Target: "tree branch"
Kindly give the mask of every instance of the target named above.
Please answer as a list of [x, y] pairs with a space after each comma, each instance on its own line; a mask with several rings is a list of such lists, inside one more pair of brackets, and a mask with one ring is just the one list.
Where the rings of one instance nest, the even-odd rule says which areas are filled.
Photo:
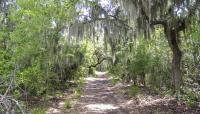
[[100, 64], [105, 60], [107, 59], [105, 58], [103, 58], [103, 59], [99, 61], [98, 59], [98, 62], [96, 64], [92, 65], [91, 65], [87, 68], [95, 67]]
[[139, 0], [140, 10], [141, 8], [141, 13], [145, 19], [145, 20], [149, 22], [150, 20], [148, 16], [145, 11], [145, 8], [144, 8], [142, 0]]
[[129, 29], [134, 29], [132, 27], [125, 23], [125, 21], [121, 20], [120, 19], [115, 16], [117, 15], [107, 15], [111, 17], [112, 17], [122, 25], [126, 28]]
[[[120, 28], [121, 27], [125, 28], [129, 30], [133, 30], [133, 28], [127, 24], [122, 20], [121, 20], [115, 16], [113, 15], [108, 15], [108, 17], [106, 18], [94, 18], [90, 20], [84, 21], [83, 24], [91, 23], [97, 21], [107, 20], [108, 21], [119, 22], [119, 24], [123, 25], [121, 26], [117, 26]], [[110, 17], [110, 18], [109, 19], [109, 17]]]
[[165, 20], [154, 20], [150, 22], [151, 27], [152, 26], [157, 25], [161, 25], [166, 26], [167, 25], [167, 21]]
[[[86, 17], [87, 20], [84, 21], [83, 24], [91, 23], [97, 21], [105, 20], [109, 21], [118, 22], [118, 23], [114, 23], [118, 26], [117, 27], [121, 28], [122, 27], [129, 30], [133, 30], [133, 28], [127, 24], [125, 20], [122, 20], [118, 18], [119, 12], [121, 11], [117, 10], [114, 14], [110, 15], [109, 16], [109, 12], [107, 11], [101, 6], [95, 2], [88, 1], [93, 4], [95, 4], [100, 10], [102, 12], [96, 15], [91, 14], [91, 16], [85, 15], [86, 16], [82, 15], [80, 15]], [[103, 18], [98, 17], [102, 14], [104, 14], [105, 17]], [[89, 17], [91, 20], [88, 20]], [[121, 25], [117, 25], [119, 23]], [[94, 10], [96, 9], [91, 9]]]

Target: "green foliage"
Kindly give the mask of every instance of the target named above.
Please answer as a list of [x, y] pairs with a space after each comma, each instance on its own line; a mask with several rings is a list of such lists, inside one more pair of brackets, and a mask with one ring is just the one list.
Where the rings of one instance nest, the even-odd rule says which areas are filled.
[[[164, 34], [162, 34], [162, 29], [158, 28], [155, 30], [155, 34], [152, 37], [152, 39], [145, 39], [143, 38], [135, 40], [134, 43], [128, 42], [125, 46], [118, 48], [120, 49], [116, 54], [116, 58], [120, 58], [120, 59], [117, 64], [110, 69], [110, 72], [123, 79], [128, 81], [133, 80], [134, 82], [138, 82], [140, 80], [146, 81], [148, 85], [154, 88], [155, 89], [170, 89], [171, 86], [170, 79], [171, 81], [170, 74], [171, 76], [170, 69], [171, 54], [166, 40], [162, 40], [164, 39]], [[145, 75], [145, 79], [141, 79], [144, 77]]]
[[79, 87], [83, 87], [85, 83], [85, 79], [84, 81], [83, 77], [80, 78], [76, 80], [79, 86]]
[[116, 77], [121, 77], [125, 72], [125, 66], [123, 64], [119, 63], [115, 65], [116, 66], [111, 67], [109, 72], [112, 74]]
[[69, 109], [72, 108], [72, 105], [70, 101], [68, 100], [67, 99], [64, 103], [64, 107], [65, 109]]
[[155, 89], [165, 89], [163, 90], [170, 89], [171, 87], [171, 62], [172, 56], [170, 52], [171, 52], [166, 40], [164, 34], [162, 34], [162, 29], [159, 28], [155, 30], [155, 34], [151, 40], [149, 42], [149, 53], [151, 53], [150, 59], [149, 70], [149, 74], [147, 77], [148, 81], [149, 79], [149, 84]]
[[11, 60], [10, 62], [11, 58], [11, 54], [6, 51], [7, 50], [3, 51], [5, 50], [0, 50], [0, 61], [1, 59], [0, 64], [0, 75], [4, 75], [2, 74], [7, 75], [8, 75], [13, 68], [12, 66], [13, 64]]
[[181, 95], [181, 100], [185, 101], [188, 106], [192, 108], [193, 108], [197, 107], [199, 99], [198, 95], [194, 92], [192, 91], [187, 91], [185, 94]]
[[[22, 98], [27, 95], [28, 97], [39, 96], [44, 96], [51, 92], [70, 88], [70, 81], [74, 80], [79, 85], [73, 92], [78, 99], [81, 95], [81, 88], [84, 84], [83, 77], [87, 76], [88, 72], [92, 74], [94, 73], [95, 67], [88, 68], [89, 66], [97, 63], [103, 58], [108, 59], [107, 63], [99, 65], [96, 67], [100, 69], [101, 65], [105, 67], [110, 64], [109, 69], [114, 76], [112, 83], [115, 84], [120, 80], [135, 81], [137, 86], [131, 86], [128, 92], [129, 96], [136, 96], [139, 91], [139, 78], [147, 82], [147, 85], [157, 90], [171, 90], [171, 68], [172, 54], [164, 34], [166, 32], [158, 26], [151, 31], [151, 39], [148, 39], [146, 33], [143, 37], [139, 33], [137, 39], [132, 39], [133, 35], [123, 29], [123, 32], [115, 33], [121, 31], [121, 29], [105, 30], [104, 48], [95, 43], [101, 42], [99, 36], [97, 40], [98, 42], [91, 40], [89, 34], [85, 35], [82, 39], [76, 36], [70, 37], [66, 36], [67, 28], [77, 21], [77, 14], [83, 11], [77, 12], [77, 7], [76, 3], [80, 0], [68, 0], [64, 1], [52, 0], [17, 0], [16, 7], [9, 7], [6, 12], [2, 10], [2, 13], [0, 19], [1, 23], [0, 40], [0, 85], [6, 85], [6, 87], [2, 86], [0, 88], [0, 94], [4, 93], [10, 80], [14, 77], [15, 79], [9, 94], [13, 94], [14, 98]], [[184, 87], [188, 87], [187, 91], [183, 92], [182, 98], [189, 106], [193, 107], [198, 102], [198, 94], [200, 86], [200, 28], [198, 21], [191, 22], [191, 30], [185, 31], [179, 34], [182, 42], [179, 43], [180, 49], [184, 52], [181, 66], [184, 84]], [[96, 16], [102, 12], [98, 4], [95, 2], [87, 1], [91, 7], [95, 6], [97, 11], [92, 12]], [[32, 113], [39, 114], [45, 113], [43, 108], [33, 109]], [[141, 19], [138, 24], [138, 28], [142, 28], [146, 22], [144, 24]], [[71, 103], [67, 100], [65, 103], [67, 109], [71, 107]], [[130, 19], [128, 23], [135, 26], [137, 24]], [[117, 23], [113, 24], [109, 23], [114, 29], [116, 25], [124, 25]], [[112, 32], [113, 38], [110, 37], [108, 31]], [[80, 28], [75, 32], [79, 35], [80, 29]], [[176, 26], [172, 22], [171, 26]], [[100, 24], [90, 24], [93, 25], [102, 25]], [[115, 19], [113, 17], [107, 20]], [[139, 8], [138, 13], [141, 13]], [[172, 18], [174, 16], [167, 16]], [[95, 32], [97, 31], [89, 30], [90, 31]], [[124, 36], [121, 34], [125, 32]]]
[[87, 67], [91, 65], [91, 64], [95, 64], [96, 62], [96, 57], [95, 59], [94, 54], [96, 48], [95, 48], [93, 43], [92, 45], [92, 42], [87, 39], [83, 41], [82, 46], [82, 50], [85, 54], [84, 62], [84, 66], [88, 66]]
[[133, 74], [136, 75], [140, 75], [144, 72], [147, 73], [149, 69], [150, 65], [149, 67], [150, 59], [150, 54], [148, 48], [145, 44], [149, 43], [143, 39], [141, 39], [137, 42], [139, 42], [136, 48], [135, 47], [135, 51], [136, 51], [134, 56], [131, 58], [133, 58], [131, 62], [126, 64], [128, 64], [127, 68], [128, 66], [128, 71]]
[[[93, 48], [89, 42], [90, 41], [83, 41], [83, 44], [69, 42], [61, 32], [66, 24], [74, 21], [74, 16], [76, 13], [75, 4], [79, 1], [66, 1], [61, 4], [53, 0], [44, 0], [40, 1], [30, 0], [17, 0], [18, 10], [13, 7], [9, 9], [8, 18], [9, 22], [12, 27], [2, 26], [3, 31], [0, 32], [0, 76], [3, 76], [4, 83], [6, 83], [10, 80], [10, 76], [13, 71], [16, 70], [16, 77], [15, 88], [12, 92], [16, 98], [23, 97], [24, 95], [33, 96], [39, 96], [44, 95], [53, 90], [60, 89], [65, 89], [68, 87], [66, 83], [71, 80], [77, 80], [81, 77], [85, 76], [87, 72], [86, 64], [90, 63], [91, 51]], [[0, 88], [3, 92], [5, 89]], [[13, 68], [16, 64], [16, 69]]]
[[42, 106], [41, 108], [35, 108], [31, 110], [30, 114], [45, 114], [45, 110]]
[[78, 87], [74, 90], [75, 98], [80, 98], [82, 93], [81, 87]]
[[184, 96], [183, 100], [185, 100], [188, 106], [193, 108], [197, 106], [198, 105], [198, 101], [196, 96], [194, 94], [190, 94], [185, 96]]
[[117, 78], [112, 78], [111, 83], [114, 85], [118, 83], [119, 81], [120, 83], [120, 78], [116, 77]]
[[23, 71], [18, 74], [17, 83], [18, 85], [25, 88], [28, 93], [28, 95], [34, 95], [32, 96], [41, 95], [43, 93], [46, 88], [42, 85], [45, 85], [45, 79], [44, 75], [45, 75], [43, 71], [42, 72], [40, 66], [39, 68], [39, 63], [35, 64], [37, 65], [34, 65], [31, 67], [24, 69]]
[[138, 86], [134, 85], [133, 85], [129, 87], [128, 92], [128, 96], [130, 97], [134, 97], [138, 94], [140, 89], [139, 88]]
[[200, 89], [199, 91], [200, 85], [200, 80], [199, 82], [200, 74], [200, 63], [199, 65], [200, 57], [200, 40], [199, 35], [200, 37], [199, 30], [200, 32], [199, 25], [200, 27], [199, 23], [193, 23], [192, 26], [192, 30], [189, 32], [185, 33], [183, 37], [185, 37], [187, 38], [183, 39], [182, 46], [183, 52], [184, 50], [184, 55], [182, 61], [183, 61], [182, 65], [183, 83], [184, 83], [182, 91], [184, 91], [180, 94], [182, 94], [182, 99], [191, 107], [195, 107], [200, 98], [198, 97], [199, 95]]

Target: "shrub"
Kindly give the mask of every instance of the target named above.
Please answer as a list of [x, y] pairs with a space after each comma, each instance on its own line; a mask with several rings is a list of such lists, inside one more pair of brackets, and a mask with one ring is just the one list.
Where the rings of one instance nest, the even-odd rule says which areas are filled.
[[135, 97], [139, 92], [139, 87], [135, 85], [134, 85], [130, 86], [130, 88], [128, 90], [128, 96], [131, 97]]
[[43, 108], [36, 108], [32, 109], [30, 114], [45, 114], [45, 109]]
[[66, 100], [64, 104], [64, 108], [67, 109], [73, 108], [72, 107], [72, 105], [70, 101], [68, 100]]

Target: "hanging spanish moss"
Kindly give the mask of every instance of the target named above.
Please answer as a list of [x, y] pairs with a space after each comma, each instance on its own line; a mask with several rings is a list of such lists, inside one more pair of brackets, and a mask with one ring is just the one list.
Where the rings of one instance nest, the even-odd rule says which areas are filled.
[[[96, 34], [106, 32], [107, 36], [111, 36], [115, 39], [119, 38], [123, 41], [123, 40], [124, 39], [119, 37], [122, 36], [125, 38], [133, 39], [133, 37], [136, 37], [141, 35], [145, 37], [146, 38], [150, 38], [150, 34], [152, 27], [151, 28], [152, 21], [163, 20], [167, 19], [169, 15], [170, 16], [178, 15], [177, 12], [178, 8], [183, 11], [184, 13], [185, 9], [181, 9], [185, 5], [188, 9], [195, 3], [190, 0], [186, 0], [186, 3], [181, 0], [175, 0], [177, 1], [171, 0], [111, 0], [110, 4], [110, 9], [105, 9], [100, 2], [96, 1], [94, 1], [84, 0], [79, 3], [79, 9], [84, 9], [88, 12], [83, 13], [80, 18], [78, 18], [77, 22], [72, 24], [70, 28], [69, 34], [80, 39], [85, 36], [88, 35], [95, 41], [94, 37], [96, 37]], [[103, 29], [105, 26], [107, 30]], [[175, 5], [172, 4], [177, 4]], [[116, 33], [114, 34], [111, 33]]]
[[83, 13], [85, 19], [78, 18], [78, 23], [74, 23], [72, 30], [73, 31], [71, 36], [74, 36], [78, 38], [83, 37], [86, 33], [85, 29], [78, 29], [81, 27], [87, 26], [90, 31], [89, 32], [90, 36], [94, 43], [99, 40], [98, 34], [103, 35], [105, 45], [106, 47], [108, 42], [109, 46], [110, 44], [113, 61], [114, 64], [116, 60], [115, 53], [117, 49], [117, 44], [125, 44], [125, 42], [131, 40], [135, 37], [142, 37], [146, 39], [150, 38], [155, 26], [158, 25], [164, 28], [164, 33], [168, 41], [169, 46], [171, 49], [173, 54], [172, 69], [172, 76], [173, 80], [174, 90], [179, 90], [181, 83], [181, 74], [180, 65], [182, 54], [179, 45], [180, 36], [180, 32], [186, 30], [191, 20], [192, 16], [196, 15], [200, 5], [200, 1], [198, 0], [195, 1], [191, 0], [175, 0], [177, 1], [171, 0], [112, 0], [109, 5], [110, 5], [110, 9], [106, 9], [100, 2], [94, 1], [87, 1], [88, 13]]

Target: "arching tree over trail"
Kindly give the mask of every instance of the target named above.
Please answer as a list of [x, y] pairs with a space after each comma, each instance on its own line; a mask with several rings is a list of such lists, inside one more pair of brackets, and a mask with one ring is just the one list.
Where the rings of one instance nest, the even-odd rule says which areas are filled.
[[[169, 45], [172, 51], [173, 56], [172, 63], [172, 75], [174, 91], [179, 91], [182, 82], [181, 69], [180, 69], [182, 54], [179, 44], [181, 39], [180, 38], [180, 32], [185, 32], [187, 28], [191, 25], [192, 20], [193, 22], [193, 17], [194, 15], [195, 17], [199, 10], [200, 2], [199, 0], [175, 0], [177, 1], [171, 0], [134, 0], [136, 1], [132, 1], [132, 4], [134, 8], [138, 14], [133, 15], [134, 16], [136, 15], [137, 19], [138, 29], [142, 29], [144, 34], [146, 34], [145, 37], [149, 37], [150, 28], [155, 26], [156, 25], [161, 25], [164, 29], [164, 33], [167, 39]], [[127, 7], [131, 2], [131, 0], [126, 0], [121, 3], [122, 4], [123, 4], [124, 9], [127, 11], [131, 6]]]
[[[29, 101], [42, 99], [52, 94], [57, 94], [57, 91], [61, 91], [75, 87], [82, 86], [84, 77], [88, 76], [88, 72], [92, 74], [94, 68], [101, 71], [107, 69], [113, 78], [113, 83], [120, 82], [124, 84], [134, 84], [135, 89], [151, 89], [157, 92], [169, 92], [180, 96], [179, 98], [189, 102], [198, 102], [200, 94], [200, 13], [200, 0], [0, 0], [0, 113], [9, 112], [11, 108], [6, 109], [6, 105], [12, 105], [8, 102], [11, 95], [15, 99], [21, 101]], [[5, 108], [2, 112], [1, 107]], [[134, 90], [134, 88], [129, 89]]]
[[[85, 7], [90, 7], [88, 11], [90, 13], [86, 15], [80, 15], [84, 19], [80, 21], [82, 21], [83, 25], [88, 26], [97, 27], [101, 29], [105, 34], [104, 36], [110, 44], [114, 54], [115, 47], [116, 49], [115, 44], [121, 41], [125, 41], [128, 37], [128, 39], [136, 38], [142, 35], [147, 39], [151, 37], [151, 34], [156, 26], [160, 26], [164, 28], [164, 33], [173, 54], [171, 72], [172, 70], [172, 83], [174, 92], [179, 91], [180, 87], [182, 83], [181, 68], [181, 64], [182, 52], [180, 48], [180, 43], [181, 41], [180, 36], [189, 28], [192, 23], [198, 22], [199, 18], [197, 18], [200, 12], [200, 0], [175, 0], [177, 1], [171, 0], [113, 0], [109, 1], [110, 5], [106, 6], [102, 1], [91, 1], [87, 0], [81, 3], [85, 4], [84, 8]], [[91, 33], [95, 36], [95, 29], [89, 29]]]

